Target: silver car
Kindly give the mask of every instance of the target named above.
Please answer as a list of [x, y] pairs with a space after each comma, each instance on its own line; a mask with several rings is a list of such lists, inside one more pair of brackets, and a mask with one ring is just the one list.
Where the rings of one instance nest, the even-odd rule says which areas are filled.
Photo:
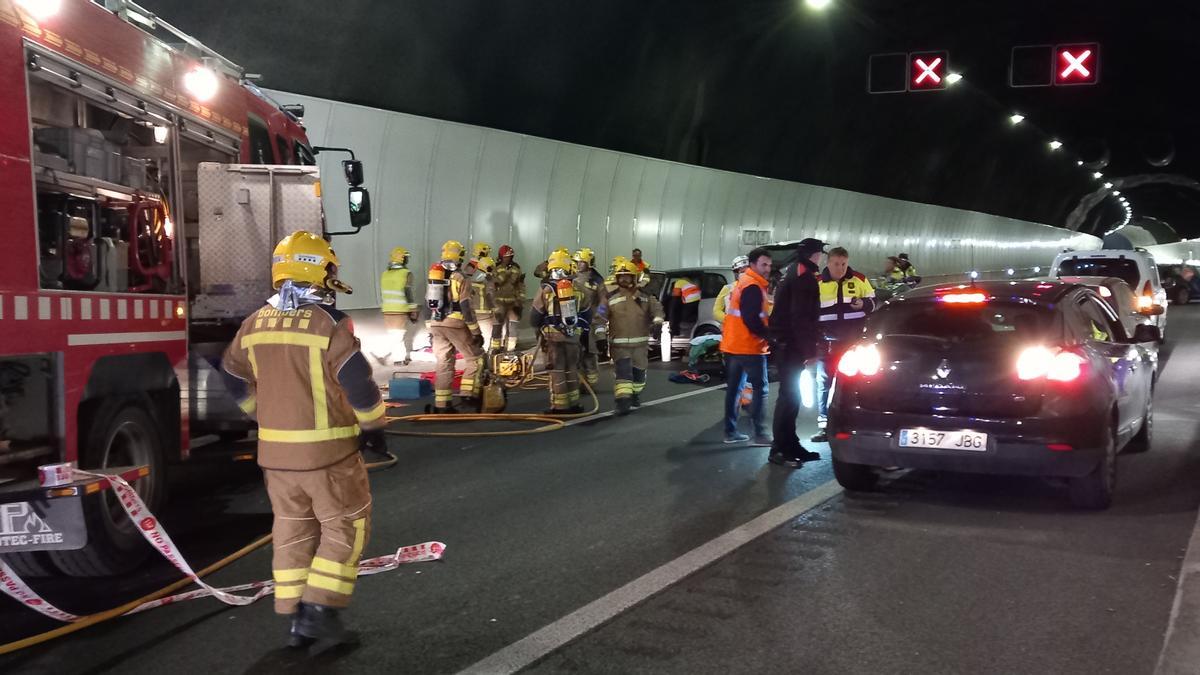
[[[643, 290], [647, 293], [656, 297], [662, 302], [669, 322], [671, 320], [670, 291], [675, 281], [681, 278], [687, 278], [698, 284], [701, 290], [701, 297], [694, 317], [689, 315], [691, 310], [684, 314], [678, 333], [672, 340], [672, 349], [686, 349], [691, 339], [697, 336], [721, 333], [721, 323], [712, 315], [716, 299], [722, 287], [734, 281], [733, 271], [727, 267], [708, 266], [672, 269], [668, 270], [652, 270], [648, 273], [650, 278]], [[652, 344], [658, 344], [658, 335], [652, 337]]]

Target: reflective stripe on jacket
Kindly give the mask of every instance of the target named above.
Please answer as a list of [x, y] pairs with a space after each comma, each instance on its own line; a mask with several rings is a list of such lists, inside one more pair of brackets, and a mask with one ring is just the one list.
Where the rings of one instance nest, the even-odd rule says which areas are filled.
[[[875, 292], [867, 277], [849, 267], [842, 279], [834, 280], [826, 267], [818, 278], [819, 299], [820, 303], [819, 318], [825, 339], [834, 340], [845, 339], [861, 329], [867, 315], [875, 309]], [[851, 303], [856, 299], [862, 302], [861, 309], [855, 309]]]
[[762, 308], [759, 316], [764, 326], [768, 324], [770, 309], [770, 304], [767, 299], [768, 281], [752, 270], [747, 270], [739, 278], [730, 295], [726, 318], [722, 325], [721, 352], [733, 354], [754, 355], [770, 353], [767, 340], [758, 336], [751, 332], [742, 316], [741, 306], [742, 294], [749, 286], [758, 286], [763, 297]]
[[664, 319], [663, 307], [657, 299], [639, 290], [631, 294], [619, 288], [608, 300], [608, 329], [609, 339], [615, 344], [634, 344], [648, 342], [653, 324], [661, 324]]
[[[371, 376], [371, 368], [361, 353], [358, 339], [353, 335], [348, 317], [331, 307], [309, 303], [289, 312], [265, 306], [247, 318], [224, 353], [222, 366], [226, 383], [244, 411], [258, 419], [258, 464], [264, 468], [287, 470], [312, 470], [332, 465], [358, 451], [359, 426], [370, 428], [383, 426], [385, 409], [380, 393]], [[267, 395], [256, 398], [258, 390]]]
[[381, 275], [381, 285], [383, 300], [380, 310], [385, 313], [407, 313], [417, 310], [417, 305], [411, 301], [411, 275], [409, 269], [402, 267], [388, 269]]

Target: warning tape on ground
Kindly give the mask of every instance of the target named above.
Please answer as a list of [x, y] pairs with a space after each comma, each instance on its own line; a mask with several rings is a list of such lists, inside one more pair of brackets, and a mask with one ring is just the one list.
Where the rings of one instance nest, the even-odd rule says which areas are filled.
[[[169, 604], [213, 595], [226, 604], [241, 606], [248, 605], [274, 592], [274, 582], [270, 580], [220, 588], [204, 583], [182, 556], [156, 517], [151, 513], [133, 487], [119, 476], [105, 474], [124, 510], [153, 548], [200, 588], [144, 603], [126, 613], [132, 614]], [[83, 617], [61, 610], [45, 600], [24, 582], [4, 561], [0, 559], [0, 590], [22, 604], [50, 618], [67, 623], [79, 622]], [[403, 564], [438, 560], [444, 555], [445, 547], [444, 543], [435, 541], [400, 548], [393, 554], [360, 561], [358, 571], [360, 577], [392, 570]], [[80, 471], [76, 478], [94, 478], [98, 475]], [[250, 595], [236, 595], [237, 591], [256, 591]]]

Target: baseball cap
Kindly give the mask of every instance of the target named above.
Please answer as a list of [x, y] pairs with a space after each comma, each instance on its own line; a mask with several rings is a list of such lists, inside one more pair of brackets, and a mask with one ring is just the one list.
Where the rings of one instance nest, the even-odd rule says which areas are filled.
[[820, 252], [824, 253], [826, 248], [826, 243], [816, 238], [805, 238], [798, 245], [798, 252], [806, 256], [816, 252]]

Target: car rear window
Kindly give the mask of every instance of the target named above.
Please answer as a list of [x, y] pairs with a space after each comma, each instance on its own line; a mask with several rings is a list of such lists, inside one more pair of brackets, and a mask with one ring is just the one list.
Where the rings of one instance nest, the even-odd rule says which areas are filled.
[[907, 337], [930, 339], [958, 345], [993, 346], [1041, 341], [1049, 337], [1054, 318], [1052, 312], [1039, 306], [993, 301], [972, 305], [951, 304], [936, 300], [903, 302], [888, 304], [871, 316], [866, 329], [866, 334], [890, 338]]
[[1078, 258], [1062, 260], [1057, 271], [1057, 276], [1083, 276], [1116, 277], [1121, 279], [1134, 288], [1138, 287], [1140, 280], [1140, 275], [1136, 261], [1125, 258]]

